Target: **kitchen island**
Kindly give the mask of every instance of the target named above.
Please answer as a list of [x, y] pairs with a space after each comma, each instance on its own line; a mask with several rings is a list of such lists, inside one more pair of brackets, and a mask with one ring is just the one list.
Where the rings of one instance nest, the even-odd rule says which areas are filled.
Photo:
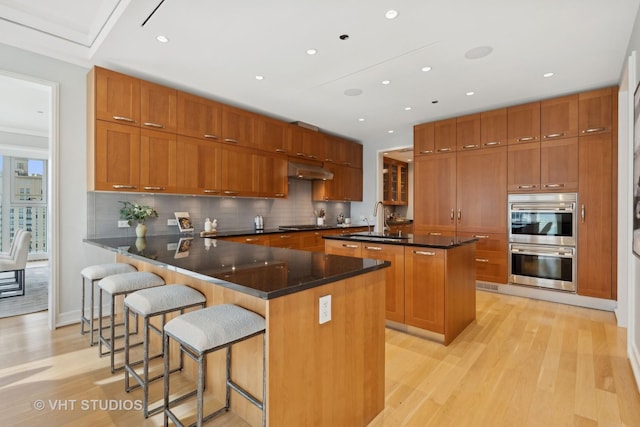
[[[145, 238], [107, 238], [85, 239], [87, 243], [115, 252], [117, 261], [134, 265], [141, 271], [150, 271], [162, 276], [167, 284], [184, 283], [200, 291], [206, 296], [208, 306], [226, 303], [234, 303], [265, 316], [267, 344], [265, 359], [267, 366], [267, 423], [271, 426], [305, 425], [330, 426], [338, 425], [365, 426], [384, 408], [384, 279], [384, 269], [389, 266], [388, 262], [245, 244], [198, 237], [182, 236], [154, 236]], [[256, 396], [262, 398], [262, 339], [257, 337], [234, 346], [232, 377]], [[207, 381], [216, 399], [223, 402], [224, 384], [224, 354], [219, 352], [208, 355]], [[260, 425], [260, 411], [242, 399], [232, 399], [232, 410], [252, 425]], [[331, 295], [331, 321], [320, 324], [319, 297]]]
[[403, 331], [439, 340], [448, 346], [476, 317], [476, 291], [475, 280], [476, 258], [476, 238], [471, 237], [441, 236], [394, 233], [374, 233], [362, 232], [335, 236], [325, 236], [326, 253], [329, 253], [392, 261], [391, 267], [386, 270], [385, 313], [387, 326]]

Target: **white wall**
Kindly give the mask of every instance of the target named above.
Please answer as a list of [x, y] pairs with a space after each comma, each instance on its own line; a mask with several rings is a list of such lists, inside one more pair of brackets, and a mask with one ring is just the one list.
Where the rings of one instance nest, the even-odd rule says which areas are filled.
[[86, 144], [86, 79], [87, 69], [4, 45], [0, 43], [0, 69], [59, 84], [59, 121], [58, 126], [59, 164], [59, 190], [56, 196], [58, 201], [59, 238], [51, 250], [58, 250], [59, 269], [53, 285], [58, 287], [58, 304], [55, 322], [57, 326], [78, 321], [80, 301], [80, 271], [84, 266], [100, 262], [108, 262], [113, 260], [113, 256], [103, 251], [82, 242], [87, 229]]

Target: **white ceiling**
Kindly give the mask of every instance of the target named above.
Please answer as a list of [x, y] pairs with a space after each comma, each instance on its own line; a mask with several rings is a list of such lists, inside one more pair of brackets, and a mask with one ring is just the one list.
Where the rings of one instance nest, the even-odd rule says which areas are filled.
[[[291, 121], [305, 121], [326, 130], [362, 141], [381, 141], [391, 147], [411, 144], [413, 124], [614, 84], [618, 81], [640, 0], [359, 0], [247, 0], [231, 2], [204, 0], [165, 0], [145, 25], [141, 26], [162, 0], [0, 0], [0, 42], [88, 66], [97, 64]], [[465, 59], [465, 52], [480, 46], [491, 46], [491, 55], [478, 59]], [[394, 20], [385, 19], [385, 11], [394, 8], [400, 15]], [[362, 89], [360, 96], [345, 96], [347, 89]], [[162, 34], [171, 40], [163, 45], [155, 37]], [[319, 52], [311, 57], [305, 53], [309, 47]], [[339, 40], [341, 34], [349, 34], [348, 40]], [[425, 65], [433, 68], [428, 72], [420, 71]], [[543, 78], [546, 72], [556, 73], [553, 77]]]

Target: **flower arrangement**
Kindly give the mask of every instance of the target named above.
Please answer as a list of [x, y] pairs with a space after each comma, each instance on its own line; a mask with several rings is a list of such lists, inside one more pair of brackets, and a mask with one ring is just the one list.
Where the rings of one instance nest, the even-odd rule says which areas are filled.
[[149, 217], [158, 217], [157, 211], [153, 208], [149, 206], [144, 206], [136, 203], [132, 203], [127, 201], [119, 201], [124, 205], [120, 210], [120, 215], [122, 220], [127, 220], [130, 226], [132, 221], [136, 221], [141, 224], [144, 224], [145, 220]]

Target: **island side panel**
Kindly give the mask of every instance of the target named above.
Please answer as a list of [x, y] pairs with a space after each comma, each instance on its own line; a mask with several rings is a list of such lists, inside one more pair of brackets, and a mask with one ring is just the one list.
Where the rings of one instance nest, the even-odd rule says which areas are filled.
[[476, 317], [476, 262], [475, 258], [476, 248], [476, 243], [474, 242], [446, 250], [445, 295], [445, 321], [444, 344], [447, 345], [455, 339]]
[[[175, 284], [185, 284], [205, 294], [207, 306], [230, 303], [235, 304], [266, 317], [266, 300], [258, 298], [160, 267], [146, 262], [140, 261], [124, 255], [116, 254], [116, 261], [134, 265], [140, 271], [152, 272], [162, 277], [168, 285]], [[263, 345], [262, 337], [259, 336], [233, 346], [232, 378], [259, 399], [262, 399], [262, 389]], [[217, 402], [224, 404], [225, 362], [225, 351], [218, 351], [207, 355], [206, 394], [211, 393]], [[231, 404], [231, 410], [253, 426], [261, 426], [261, 411], [244, 399], [232, 393]], [[185, 357], [185, 370], [194, 380], [196, 377], [196, 366], [189, 358]], [[159, 338], [154, 334], [150, 334], [152, 342], [159, 342]], [[174, 348], [171, 354], [172, 360], [177, 360], [177, 352]], [[206, 405], [206, 410], [215, 410], [217, 406]], [[167, 321], [173, 316], [167, 315]]]
[[[384, 407], [385, 295], [385, 272], [380, 270], [268, 301], [267, 329], [269, 333], [267, 406], [269, 426], [366, 426]], [[319, 325], [319, 297], [332, 295], [332, 319], [327, 323]]]

